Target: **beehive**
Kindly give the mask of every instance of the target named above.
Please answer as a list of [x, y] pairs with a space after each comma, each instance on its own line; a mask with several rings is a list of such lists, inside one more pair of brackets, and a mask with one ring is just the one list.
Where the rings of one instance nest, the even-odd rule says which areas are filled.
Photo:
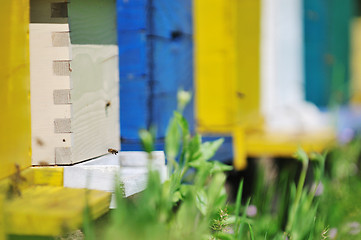
[[2, 88], [0, 89], [3, 114], [0, 120], [0, 207], [0, 239], [7, 239], [6, 235], [10, 234], [21, 235], [52, 236], [62, 234], [65, 229], [70, 231], [80, 227], [83, 220], [83, 212], [86, 205], [85, 199], [87, 199], [93, 217], [98, 217], [108, 210], [110, 194], [103, 191], [63, 188], [63, 169], [58, 167], [31, 168], [30, 85], [29, 52], [29, 0], [21, 1], [11, 1], [3, 2], [0, 11], [0, 20], [7, 23], [0, 30], [1, 35], [0, 48], [3, 55], [0, 61], [0, 76], [2, 80]]
[[340, 2], [335, 0], [329, 1], [320, 1], [306, 0], [304, 3], [304, 45], [305, 67], [305, 78], [306, 100], [312, 102], [321, 107], [327, 107], [331, 102], [346, 103], [349, 99], [349, 89], [350, 71], [349, 67], [350, 61], [350, 42], [351, 19], [356, 1], [348, 0]]
[[[179, 89], [193, 90], [193, 67], [192, 14], [192, 2], [188, 0], [176, 0], [172, 1], [164, 0], [146, 1], [146, 0], [117, 1], [117, 9], [120, 81], [121, 126], [122, 148], [126, 150], [140, 150], [141, 146], [139, 141], [138, 132], [139, 128], [147, 128], [151, 125], [157, 126], [157, 138], [160, 142], [164, 137], [169, 120], [177, 106], [176, 94]], [[191, 126], [193, 121], [193, 108], [191, 103], [185, 111], [185, 115]]]
[[116, 44], [116, 31], [115, 2], [111, 0], [98, 0], [84, 1], [76, 0], [69, 2], [65, 0], [30, 0], [30, 56], [31, 96], [33, 165], [55, 165], [70, 164], [93, 158], [107, 153], [108, 148], [119, 149], [120, 145], [119, 129], [118, 48]]

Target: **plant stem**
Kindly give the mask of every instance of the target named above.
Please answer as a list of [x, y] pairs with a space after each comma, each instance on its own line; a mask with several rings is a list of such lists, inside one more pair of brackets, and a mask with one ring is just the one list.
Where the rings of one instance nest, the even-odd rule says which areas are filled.
[[286, 231], [289, 232], [292, 228], [296, 213], [298, 209], [300, 200], [301, 198], [304, 185], [307, 171], [308, 167], [308, 158], [307, 161], [304, 162], [303, 161], [301, 174], [297, 186], [295, 199], [290, 211], [289, 219], [287, 224]]

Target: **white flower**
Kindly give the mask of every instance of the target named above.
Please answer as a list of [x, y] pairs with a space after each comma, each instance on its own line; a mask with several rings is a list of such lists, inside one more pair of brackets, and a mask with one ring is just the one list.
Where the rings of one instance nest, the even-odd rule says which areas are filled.
[[188, 104], [192, 97], [192, 96], [191, 92], [182, 90], [179, 90], [177, 94], [178, 106], [178, 110], [183, 111], [183, 110], [187, 104]]

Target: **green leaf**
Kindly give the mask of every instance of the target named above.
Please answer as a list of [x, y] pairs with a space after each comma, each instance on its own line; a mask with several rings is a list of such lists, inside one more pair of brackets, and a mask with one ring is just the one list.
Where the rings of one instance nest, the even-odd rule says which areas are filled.
[[211, 174], [221, 172], [229, 171], [233, 170], [233, 166], [227, 165], [218, 161], [212, 161], [210, 162], [212, 166], [212, 169], [211, 167], [210, 172]]
[[201, 145], [201, 151], [203, 160], [207, 161], [208, 160], [212, 158], [218, 149], [223, 143], [224, 142], [224, 138], [221, 138], [211, 142], [206, 142]]
[[151, 132], [145, 129], [140, 129], [138, 133], [142, 144], [145, 151], [150, 154], [154, 149], [154, 137]]
[[175, 159], [177, 156], [179, 151], [180, 145], [180, 140], [181, 136], [178, 124], [176, 118], [172, 118], [169, 125], [168, 124], [167, 132], [165, 140], [165, 147], [167, 158], [171, 159]]
[[206, 193], [204, 189], [199, 189], [196, 193], [196, 205], [200, 212], [204, 215], [206, 215], [207, 211], [208, 202], [208, 198]]

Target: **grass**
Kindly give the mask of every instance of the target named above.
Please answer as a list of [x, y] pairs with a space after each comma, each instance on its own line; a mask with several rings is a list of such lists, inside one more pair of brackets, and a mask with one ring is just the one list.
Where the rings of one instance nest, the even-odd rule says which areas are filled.
[[[191, 135], [186, 121], [182, 115], [186, 100], [179, 107], [170, 121], [165, 141], [165, 146], [170, 178], [162, 184], [158, 173], [149, 166], [148, 188], [133, 199], [124, 199], [120, 188], [116, 188], [116, 199], [117, 207], [106, 216], [94, 223], [90, 221], [86, 211], [83, 231], [87, 239], [129, 239], [136, 240], [171, 239], [194, 240], [205, 239], [238, 240], [268, 239], [281, 240], [289, 239], [296, 240], [331, 239], [361, 239], [361, 205], [357, 204], [361, 196], [361, 185], [359, 169], [359, 159], [361, 148], [361, 138], [356, 138], [347, 145], [336, 147], [323, 154], [312, 153], [308, 155], [300, 148], [295, 154], [296, 163], [287, 168], [278, 168], [277, 174], [270, 178], [266, 170], [259, 165], [253, 187], [249, 196], [243, 193], [243, 187], [251, 183], [241, 180], [234, 204], [229, 201], [225, 188], [226, 172], [233, 168], [211, 159], [224, 140], [220, 139], [211, 142], [203, 142], [200, 134]], [[154, 149], [154, 128], [149, 131], [141, 129], [140, 134], [145, 151], [149, 153]], [[187, 100], [189, 96], [185, 94]]]

